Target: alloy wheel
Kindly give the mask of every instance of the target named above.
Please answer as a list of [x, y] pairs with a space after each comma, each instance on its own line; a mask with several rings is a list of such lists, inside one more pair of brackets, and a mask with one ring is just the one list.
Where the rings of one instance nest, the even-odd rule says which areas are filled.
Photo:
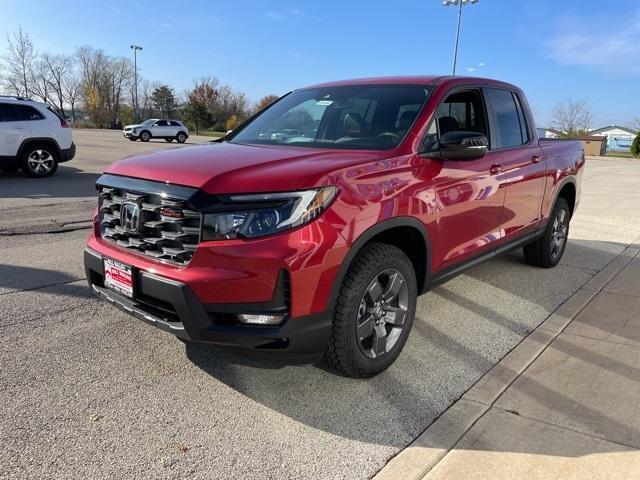
[[555, 259], [561, 254], [565, 246], [567, 240], [568, 226], [568, 215], [565, 209], [558, 210], [558, 212], [553, 222], [552, 231], [552, 239], [550, 245], [551, 257]]
[[51, 171], [54, 167], [55, 161], [52, 155], [48, 151], [41, 149], [37, 149], [32, 152], [28, 157], [27, 163], [30, 170], [38, 176], [45, 175]]
[[399, 271], [395, 269], [387, 269], [377, 274], [367, 287], [359, 305], [356, 327], [357, 340], [361, 351], [367, 358], [374, 359], [392, 350], [399, 338], [403, 330], [408, 311], [409, 299], [407, 282]]

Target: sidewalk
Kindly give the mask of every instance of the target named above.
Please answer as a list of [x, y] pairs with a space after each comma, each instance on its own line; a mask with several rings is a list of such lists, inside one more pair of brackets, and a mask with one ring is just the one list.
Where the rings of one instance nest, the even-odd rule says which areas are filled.
[[376, 476], [375, 480], [400, 479], [584, 479], [640, 479], [640, 250], [636, 244], [628, 248], [588, 282], [469, 390], [418, 438], [389, 462]]

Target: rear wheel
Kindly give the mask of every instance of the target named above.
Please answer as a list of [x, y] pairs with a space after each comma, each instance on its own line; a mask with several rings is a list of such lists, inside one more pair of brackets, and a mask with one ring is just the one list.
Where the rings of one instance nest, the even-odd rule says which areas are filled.
[[334, 321], [329, 344], [325, 353], [325, 363], [336, 370], [350, 377], [361, 378], [371, 377], [385, 370], [397, 359], [405, 344], [413, 323], [417, 294], [416, 278], [412, 263], [403, 251], [392, 245], [373, 242], [362, 248], [349, 268], [341, 287], [334, 314]]
[[44, 178], [52, 176], [57, 170], [59, 161], [57, 151], [49, 144], [36, 143], [26, 146], [22, 154], [22, 163], [21, 168], [26, 175], [33, 178]]
[[179, 132], [176, 137], [176, 140], [180, 143], [185, 143], [185, 142], [187, 138], [186, 134], [183, 132]]
[[150, 140], [151, 136], [151, 134], [147, 131], [143, 131], [142, 133], [141, 131], [140, 137], [139, 137], [142, 142], [147, 142]]
[[566, 199], [560, 197], [557, 200], [544, 233], [539, 239], [523, 248], [525, 258], [528, 263], [535, 266], [546, 268], [551, 268], [558, 264], [563, 254], [566, 247], [569, 230], [570, 216], [570, 210]]

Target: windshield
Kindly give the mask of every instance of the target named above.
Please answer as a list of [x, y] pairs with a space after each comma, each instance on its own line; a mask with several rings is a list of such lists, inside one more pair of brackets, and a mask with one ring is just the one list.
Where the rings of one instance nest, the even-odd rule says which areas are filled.
[[150, 119], [141, 123], [141, 125], [148, 126], [150, 126], [154, 124], [157, 120], [158, 119]]
[[430, 87], [422, 85], [351, 85], [298, 90], [288, 95], [270, 107], [238, 131], [231, 134], [228, 140], [232, 143], [271, 144], [309, 147], [384, 150], [396, 147], [407, 133], [428, 97]]

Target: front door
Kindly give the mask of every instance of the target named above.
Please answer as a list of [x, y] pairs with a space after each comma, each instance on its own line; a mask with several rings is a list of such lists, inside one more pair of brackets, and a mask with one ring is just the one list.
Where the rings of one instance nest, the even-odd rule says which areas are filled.
[[[496, 168], [502, 161], [501, 152], [489, 151], [485, 157], [479, 160], [465, 161], [437, 160], [442, 167], [434, 179], [434, 185], [438, 210], [438, 242], [434, 242], [434, 250], [432, 254], [432, 264], [434, 271], [443, 269], [490, 250], [502, 238], [501, 229], [505, 193], [499, 172]], [[476, 132], [489, 136], [488, 121], [481, 92], [477, 89], [456, 90], [447, 96], [437, 111], [425, 139], [425, 149], [429, 150], [429, 143], [435, 143], [440, 135], [454, 130]]]

